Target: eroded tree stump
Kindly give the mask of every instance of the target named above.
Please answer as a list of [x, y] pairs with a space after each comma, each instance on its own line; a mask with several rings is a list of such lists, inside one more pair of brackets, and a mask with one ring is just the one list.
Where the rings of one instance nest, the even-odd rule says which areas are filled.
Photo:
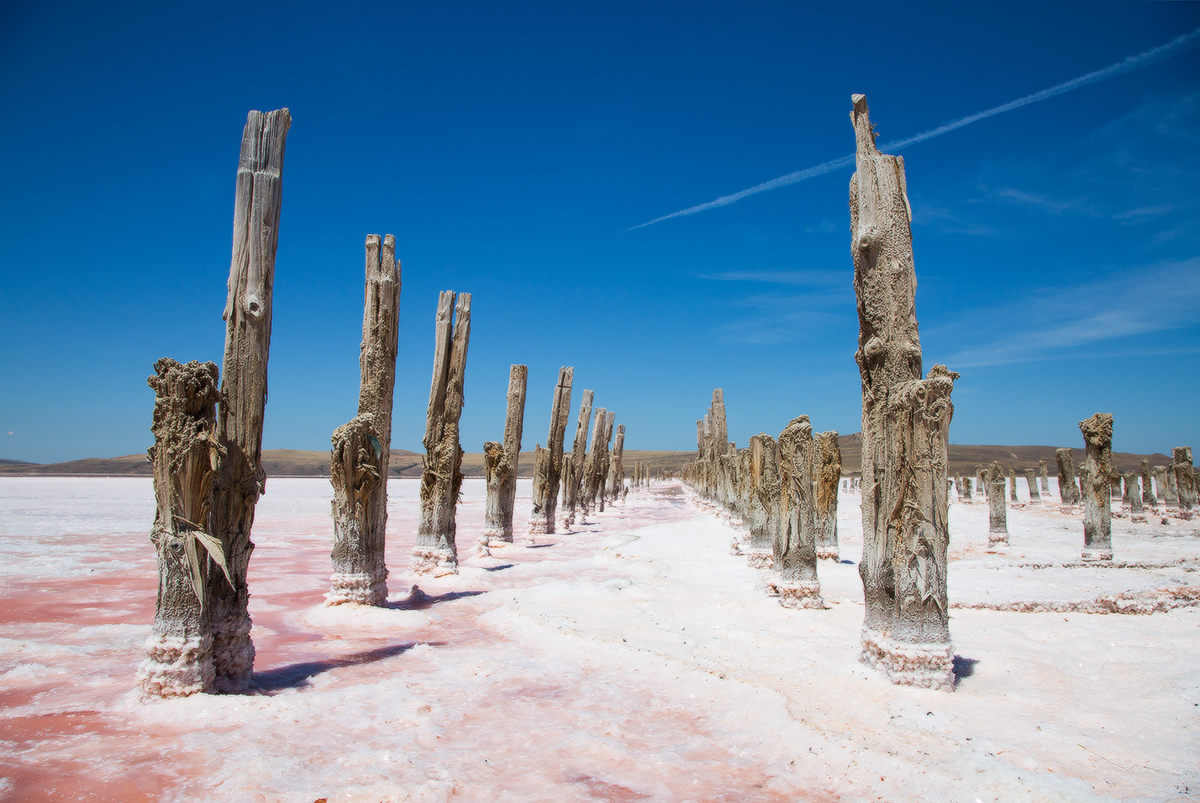
[[989, 535], [988, 544], [989, 550], [1007, 546], [1009, 542], [1006, 519], [1007, 511], [1004, 499], [1005, 478], [1003, 469], [998, 462], [993, 462], [987, 470], [985, 475], [988, 491], [987, 495], [989, 503]]
[[152, 429], [156, 441], [147, 453], [153, 466], [156, 513], [151, 538], [157, 552], [159, 583], [153, 632], [146, 642], [147, 657], [139, 667], [137, 685], [142, 694], [149, 697], [186, 696], [211, 689], [215, 678], [207, 585], [210, 575], [224, 575], [224, 561], [219, 542], [207, 532], [214, 479], [221, 452], [216, 432], [216, 406], [219, 399], [217, 365], [192, 361], [184, 365], [166, 357], [155, 362], [155, 375], [147, 380], [156, 395]]
[[779, 545], [776, 556], [780, 568], [779, 599], [781, 606], [789, 608], [824, 608], [817, 572], [817, 550], [815, 526], [814, 473], [816, 458], [812, 429], [808, 415], [802, 415], [793, 420], [781, 434], [778, 442], [781, 491], [781, 523]]
[[749, 566], [768, 570], [774, 566], [774, 546], [781, 528], [781, 489], [778, 452], [774, 439], [765, 432], [750, 438], [750, 480], [747, 519], [750, 534], [747, 557]]
[[1030, 498], [1030, 502], [1040, 502], [1041, 498], [1037, 483], [1037, 478], [1035, 469], [1027, 468], [1024, 472], [1029, 490]]
[[[588, 431], [590, 424], [594, 394], [592, 390], [584, 389], [577, 417], [577, 426], [570, 459], [564, 461], [562, 520], [563, 528], [568, 528], [575, 523], [582, 490], [584, 467], [586, 455]], [[567, 471], [565, 461], [571, 463], [571, 468]]]
[[956, 374], [938, 365], [922, 380], [922, 356], [915, 310], [916, 283], [910, 231], [911, 208], [907, 200], [903, 159], [878, 152], [865, 96], [854, 95], [852, 119], [856, 137], [856, 172], [850, 183], [852, 246], [860, 326], [859, 346], [856, 356], [862, 381], [862, 475], [863, 559], [859, 566], [866, 607], [862, 634], [863, 660], [882, 669], [896, 683], [953, 689], [953, 679], [946, 596], [947, 504], [946, 464], [948, 429], [953, 409], [949, 398]]
[[326, 595], [329, 604], [355, 603], [382, 607], [387, 600], [385, 549], [387, 513], [387, 479], [390, 462], [390, 437], [398, 340], [398, 320], [401, 283], [394, 236], [371, 234], [366, 237], [366, 272], [363, 335], [360, 353], [360, 391], [357, 417], [333, 432], [331, 452], [332, 514], [334, 526], [332, 590]]
[[827, 431], [815, 435], [814, 442], [815, 455], [814, 500], [814, 528], [816, 539], [816, 555], [818, 559], [840, 560], [837, 529], [838, 487], [842, 463], [838, 431]]
[[411, 560], [413, 574], [458, 574], [458, 563], [456, 544], [456, 505], [462, 483], [461, 462], [463, 452], [459, 440], [459, 422], [464, 401], [465, 368], [470, 330], [471, 296], [468, 292], [456, 295], [454, 291], [443, 291], [440, 296], [435, 322], [436, 331], [434, 365], [424, 444], [426, 450], [420, 490], [420, 516], [417, 537]]
[[1195, 487], [1195, 472], [1192, 460], [1192, 452], [1191, 447], [1173, 447], [1172, 454], [1173, 459], [1172, 474], [1178, 507], [1181, 514], [1187, 513], [1189, 515], [1183, 518], [1188, 518], [1196, 500]]
[[1085, 442], [1085, 460], [1081, 474], [1083, 490], [1084, 522], [1084, 546], [1081, 560], [1088, 561], [1112, 560], [1111, 525], [1111, 478], [1113, 471], [1111, 464], [1111, 446], [1113, 426], [1113, 415], [1098, 413], [1079, 423]]
[[555, 387], [551, 411], [549, 432], [546, 449], [535, 453], [535, 465], [532, 492], [532, 510], [529, 523], [529, 534], [554, 533], [557, 503], [563, 457], [563, 443], [569, 412], [573, 371], [572, 367], [562, 367]]
[[1080, 500], [1079, 488], [1076, 482], [1076, 476], [1072, 453], [1068, 447], [1056, 448], [1056, 461], [1058, 468], [1060, 501], [1064, 505], [1072, 505], [1079, 504]]
[[490, 542], [513, 543], [513, 517], [522, 433], [527, 380], [527, 365], [511, 365], [510, 378], [506, 399], [506, 417], [504, 443], [486, 442], [484, 449], [484, 462], [487, 493], [485, 508], [485, 523], [480, 543], [486, 547]]
[[609, 463], [609, 470], [607, 482], [607, 493], [610, 500], [615, 503], [621, 494], [624, 484], [623, 451], [625, 432], [624, 424], [617, 426]]
[[1147, 459], [1142, 459], [1140, 469], [1140, 475], [1142, 486], [1142, 500], [1144, 506], [1154, 508], [1157, 504], [1152, 482], [1151, 473]]

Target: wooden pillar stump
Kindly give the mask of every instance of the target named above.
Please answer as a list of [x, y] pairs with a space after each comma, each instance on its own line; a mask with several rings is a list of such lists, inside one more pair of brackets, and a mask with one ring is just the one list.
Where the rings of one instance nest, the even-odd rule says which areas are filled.
[[411, 569], [414, 574], [458, 574], [458, 561], [456, 545], [456, 506], [463, 478], [461, 472], [462, 451], [459, 440], [459, 422], [464, 400], [465, 367], [470, 331], [471, 295], [467, 292], [456, 295], [454, 291], [443, 291], [440, 295], [435, 321], [435, 355], [424, 445], [426, 450], [420, 490], [420, 516], [417, 537], [411, 560]]
[[156, 393], [152, 429], [156, 441], [147, 453], [153, 466], [156, 512], [151, 538], [157, 552], [159, 581], [153, 632], [146, 642], [147, 657], [138, 669], [137, 686], [144, 697], [178, 697], [210, 690], [214, 684], [213, 641], [209, 619], [207, 582], [210, 575], [224, 575], [220, 544], [207, 531], [215, 470], [220, 454], [216, 431], [216, 406], [219, 399], [217, 365], [192, 361], [184, 365], [166, 357], [155, 362], [155, 375], [147, 380]]
[[527, 383], [527, 365], [511, 365], [510, 378], [506, 399], [505, 435], [503, 443], [487, 442], [484, 448], [485, 478], [487, 490], [485, 509], [485, 523], [480, 542], [485, 545], [491, 542], [513, 543], [513, 518], [523, 425], [523, 421]]
[[1085, 460], [1081, 474], [1083, 489], [1084, 521], [1084, 543], [1082, 561], [1110, 561], [1113, 557], [1111, 538], [1111, 478], [1113, 471], [1111, 464], [1111, 446], [1113, 426], [1113, 415], [1098, 413], [1079, 423], [1085, 442]]
[[357, 418], [333, 432], [331, 452], [332, 516], [334, 522], [333, 567], [330, 592], [326, 596], [329, 604], [354, 603], [383, 607], [387, 603], [386, 567], [387, 477], [390, 466], [391, 426], [398, 341], [398, 321], [401, 284], [399, 266], [395, 258], [395, 236], [371, 234], [365, 239], [366, 269], [363, 334], [360, 352], [360, 391]]
[[816, 554], [818, 559], [840, 560], [837, 529], [838, 487], [842, 463], [838, 431], [827, 431], [815, 435], [814, 522], [816, 538]]
[[946, 547], [948, 542], [946, 462], [948, 429], [953, 409], [949, 397], [957, 374], [937, 365], [922, 379], [922, 355], [915, 312], [916, 281], [903, 159], [878, 152], [865, 96], [854, 95], [851, 118], [856, 136], [856, 172], [850, 183], [851, 243], [860, 326], [859, 345], [856, 356], [862, 382], [862, 482], [863, 558], [859, 568], [864, 590], [863, 661], [882, 669], [894, 683], [953, 689], [953, 679], [946, 596]]
[[266, 475], [260, 463], [263, 420], [265, 411], [275, 263], [282, 198], [282, 174], [286, 136], [292, 122], [287, 108], [266, 113], [251, 111], [244, 129], [236, 185], [232, 255], [225, 312], [226, 332], [217, 433], [224, 454], [217, 466], [211, 513], [211, 534], [219, 540], [231, 579], [216, 575], [208, 578], [216, 690], [235, 691], [247, 689], [252, 679], [255, 651], [250, 635], [248, 569], [253, 546], [251, 536], [256, 504], [265, 489]]

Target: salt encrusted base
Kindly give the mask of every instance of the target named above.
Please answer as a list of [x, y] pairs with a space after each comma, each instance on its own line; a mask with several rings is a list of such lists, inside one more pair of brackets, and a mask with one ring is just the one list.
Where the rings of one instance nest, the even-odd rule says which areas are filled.
[[881, 667], [886, 675], [894, 684], [949, 691], [954, 691], [953, 654], [953, 645], [949, 643], [921, 644], [898, 642], [892, 639], [885, 639], [882, 644]]
[[546, 517], [543, 514], [542, 516], [532, 517], [529, 522], [529, 527], [528, 532], [531, 534], [542, 534], [553, 533], [554, 529]]
[[143, 698], [167, 698], [188, 696], [208, 690], [213, 686], [215, 675], [213, 664], [213, 641], [211, 636], [185, 638], [177, 636], [150, 635], [145, 644], [148, 656], [140, 665], [137, 674], [137, 686]]
[[751, 550], [748, 554], [748, 565], [753, 568], [764, 569], [771, 569], [774, 563], [774, 556], [772, 551], [766, 550]]
[[485, 527], [482, 532], [480, 542], [496, 542], [513, 543], [513, 533], [510, 528], [507, 532], [503, 528], [495, 527]]
[[817, 548], [816, 555], [819, 560], [824, 559], [840, 561], [840, 554], [838, 548]]
[[1130, 519], [1131, 523], [1146, 523], [1147, 519], [1145, 515], [1136, 514], [1132, 515]]
[[817, 580], [807, 582], [783, 582], [778, 585], [779, 600], [781, 607], [797, 609], [822, 609], [826, 606], [820, 595], [820, 584]]
[[1101, 561], [1111, 561], [1113, 558], [1113, 551], [1110, 549], [1083, 549], [1081, 556], [1081, 560], [1090, 562]]
[[413, 574], [439, 576], [458, 574], [458, 561], [456, 551], [435, 547], [430, 548], [418, 547], [413, 550], [410, 562], [410, 568]]
[[249, 687], [252, 681], [255, 650], [250, 635], [252, 621], [248, 615], [231, 621], [213, 622], [213, 664], [216, 677], [213, 687], [218, 691], [227, 692], [243, 691]]
[[1009, 538], [1007, 533], [990, 533], [988, 539], [988, 543], [987, 552], [1007, 552], [1009, 545]]
[[882, 633], [871, 628], [864, 627], [860, 634], [860, 641], [862, 649], [859, 661], [873, 668], [882, 670], [885, 651], [882, 645], [886, 638]]
[[731, 540], [730, 545], [730, 554], [735, 556], [739, 556], [743, 554], [740, 548], [740, 540], [736, 537]]
[[762, 578], [768, 596], [777, 597], [780, 595], [780, 587], [782, 583], [781, 573], [768, 566]]
[[325, 596], [327, 605], [351, 603], [373, 606], [382, 606], [386, 604], [388, 593], [386, 582], [388, 573], [385, 567], [375, 572], [335, 573], [331, 575], [331, 589]]

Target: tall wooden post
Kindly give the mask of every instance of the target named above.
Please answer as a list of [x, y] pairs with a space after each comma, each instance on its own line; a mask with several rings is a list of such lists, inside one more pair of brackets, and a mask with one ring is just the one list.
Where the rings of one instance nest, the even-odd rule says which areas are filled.
[[[570, 459], [564, 461], [563, 502], [562, 523], [565, 529], [575, 523], [582, 490], [584, 465], [586, 454], [588, 431], [591, 417], [594, 394], [592, 390], [584, 389], [582, 395], [577, 420], [577, 426]], [[564, 466], [567, 462], [571, 463], [570, 480]]]
[[579, 508], [581, 523], [587, 523], [587, 517], [592, 511], [596, 502], [597, 490], [597, 484], [599, 477], [599, 463], [602, 453], [602, 442], [606, 419], [606, 408], [599, 407], [594, 410], [594, 418], [591, 437], [591, 448], [586, 457], [582, 482]]
[[512, 524], [522, 435], [527, 379], [527, 365], [511, 365], [510, 370], [510, 380], [508, 388], [504, 443], [486, 442], [484, 449], [485, 473], [487, 488], [484, 530], [481, 539], [482, 545], [494, 540], [511, 544], [513, 540]]
[[949, 425], [953, 410], [949, 397], [957, 374], [937, 365], [922, 380], [922, 355], [915, 312], [916, 281], [910, 231], [911, 208], [907, 199], [903, 159], [878, 152], [865, 96], [855, 95], [851, 117], [856, 137], [856, 172], [850, 183], [852, 246], [860, 327], [859, 347], [856, 356], [862, 381], [863, 476], [862, 481], [863, 559], [860, 565], [866, 608], [862, 634], [863, 660], [884, 670], [895, 683], [953, 689], [952, 652], [949, 635], [946, 584], [948, 536], [946, 467]]
[[622, 424], [617, 427], [610, 459], [608, 479], [607, 485], [609, 498], [612, 502], [616, 502], [624, 486], [623, 449], [625, 434], [625, 426]]
[[206, 585], [210, 575], [224, 575], [221, 545], [204, 530], [208, 524], [215, 468], [221, 454], [216, 435], [216, 406], [219, 399], [217, 365], [192, 361], [184, 365], [166, 357], [155, 362], [155, 375], [147, 380], [156, 393], [152, 429], [156, 441], [147, 453], [153, 466], [156, 512], [151, 538], [157, 552], [159, 581], [156, 611], [152, 633], [146, 643], [147, 657], [139, 667], [137, 684], [143, 695], [155, 697], [185, 696], [209, 690], [214, 683], [213, 644], [207, 606], [211, 605]]
[[606, 489], [610, 468], [610, 444], [614, 433], [615, 411], [605, 411], [604, 428], [602, 438], [602, 450], [599, 456], [597, 465], [596, 500], [596, 505], [598, 512], [604, 512], [606, 505]]
[[434, 363], [425, 437], [423, 443], [426, 449], [420, 492], [420, 516], [417, 537], [411, 560], [413, 574], [455, 574], [459, 571], [456, 544], [456, 505], [462, 482], [461, 465], [462, 451], [459, 441], [459, 422], [464, 400], [465, 367], [470, 330], [471, 296], [468, 292], [456, 295], [454, 291], [444, 291], [440, 294], [435, 323], [436, 333]]
[[333, 432], [331, 452], [332, 514], [334, 525], [331, 589], [327, 596], [328, 604], [351, 603], [381, 606], [387, 603], [385, 548], [387, 513], [387, 479], [390, 462], [390, 436], [398, 339], [399, 302], [401, 283], [394, 236], [371, 234], [366, 239], [366, 276], [363, 330], [360, 358], [361, 380], [357, 417]]
[[1083, 489], [1084, 517], [1084, 545], [1082, 556], [1083, 561], [1096, 561], [1111, 560], [1113, 556], [1111, 538], [1111, 478], [1113, 474], [1111, 463], [1111, 445], [1113, 426], [1113, 414], [1097, 413], [1079, 424], [1085, 443], [1085, 462], [1081, 473]]
[[247, 688], [252, 678], [255, 651], [250, 636], [248, 569], [252, 548], [251, 533], [257, 500], [265, 489], [266, 475], [260, 464], [262, 431], [267, 389], [267, 368], [271, 331], [273, 282], [282, 196], [282, 173], [286, 136], [292, 120], [288, 109], [265, 112], [251, 111], [244, 129], [236, 185], [232, 255], [225, 312], [226, 332], [221, 391], [222, 403], [218, 406], [217, 436], [224, 454], [217, 467], [211, 513], [211, 534], [219, 540], [231, 580], [216, 573], [208, 578], [216, 690], [235, 691]]
[[532, 511], [529, 523], [529, 534], [554, 533], [557, 502], [563, 456], [563, 442], [568, 419], [573, 377], [573, 367], [562, 367], [554, 391], [546, 450], [535, 452], [535, 467], [532, 494]]

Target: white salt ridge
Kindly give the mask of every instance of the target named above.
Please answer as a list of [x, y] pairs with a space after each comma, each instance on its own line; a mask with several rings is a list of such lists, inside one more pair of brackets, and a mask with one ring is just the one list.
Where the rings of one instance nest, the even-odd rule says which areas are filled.
[[[17, 695], [0, 716], [0, 770], [19, 797], [39, 797], [30, 770], [80, 784], [94, 799], [233, 800], [636, 800], [1167, 800], [1199, 787], [1196, 702], [1200, 702], [1200, 614], [1195, 607], [1142, 616], [953, 610], [951, 627], [964, 676], [953, 695], [895, 686], [857, 662], [862, 592], [855, 564], [824, 561], [818, 567], [827, 611], [786, 610], [765, 594], [762, 574], [727, 552], [736, 531], [688, 493], [661, 484], [573, 530], [494, 550], [493, 558], [469, 558], [483, 523], [483, 482], [467, 480], [459, 515], [460, 577], [416, 581], [429, 599], [410, 603], [407, 558], [416, 528], [417, 480], [389, 482], [390, 609], [324, 607], [330, 569], [329, 484], [319, 480], [271, 480], [258, 511], [251, 577], [260, 696], [207, 696], [140, 704], [131, 686], [153, 610], [154, 555], [149, 543], [148, 480], [6, 480], [0, 484], [1, 562], [14, 566], [0, 593], [24, 595], [39, 581], [57, 588], [50, 596], [87, 602], [72, 625], [48, 620], [9, 625], [0, 646], [0, 693]], [[1196, 585], [1200, 540], [1193, 522], [1151, 526], [1113, 520], [1117, 560], [1184, 563], [1164, 569], [1028, 568], [1019, 563], [1076, 563], [1082, 544], [1082, 525], [1049, 502], [1008, 511], [1012, 545], [1007, 555], [986, 555], [986, 503], [951, 505], [951, 601], [1088, 600], [1098, 595]], [[79, 533], [81, 551], [136, 566], [149, 597], [136, 607], [123, 589], [129, 569], [93, 564], [85, 577], [36, 560], [39, 553], [73, 551], [71, 533]], [[38, 735], [20, 731], [19, 718], [68, 716], [81, 710], [95, 718], [91, 731]], [[856, 562], [862, 547], [857, 495], [842, 493], [839, 513], [842, 559]], [[108, 534], [81, 527], [97, 494], [104, 494]], [[528, 520], [530, 483], [523, 481], [517, 506], [519, 538]]]

